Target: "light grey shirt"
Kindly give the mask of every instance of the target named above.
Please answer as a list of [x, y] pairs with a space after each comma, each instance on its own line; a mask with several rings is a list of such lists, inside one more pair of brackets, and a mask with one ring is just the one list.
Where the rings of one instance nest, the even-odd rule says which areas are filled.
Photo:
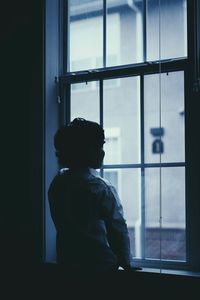
[[131, 265], [131, 261], [130, 244], [127, 226], [123, 214], [123, 209], [119, 198], [115, 188], [106, 180], [99, 176], [96, 170], [88, 168], [81, 170], [66, 170], [62, 171], [53, 179], [48, 192], [51, 215], [57, 231], [57, 262], [63, 264], [73, 269], [85, 268], [86, 267], [96, 271], [109, 269], [115, 266], [120, 266], [125, 269]]

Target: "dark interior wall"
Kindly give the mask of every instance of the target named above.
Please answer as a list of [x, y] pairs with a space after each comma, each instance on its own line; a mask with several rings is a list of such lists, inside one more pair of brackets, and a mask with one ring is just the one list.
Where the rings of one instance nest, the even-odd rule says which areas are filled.
[[39, 249], [35, 239], [41, 222], [39, 218], [33, 219], [33, 209], [36, 209], [36, 216], [41, 213], [40, 208], [38, 205], [41, 195], [41, 183], [40, 178], [34, 177], [38, 184], [35, 183], [36, 191], [33, 187], [32, 179], [36, 172], [41, 171], [42, 115], [43, 100], [42, 95], [43, 91], [42, 87], [43, 81], [42, 75], [43, 27], [43, 22], [42, 18], [43, 10], [43, 0], [20, 0], [18, 1], [4, 1], [3, 6], [1, 3], [1, 23], [0, 27], [1, 33], [0, 37], [1, 41], [1, 63], [0, 67], [1, 79], [1, 154], [2, 158], [1, 169], [1, 182], [2, 192], [0, 208], [1, 215], [0, 219], [1, 242], [2, 260], [5, 265], [20, 265], [32, 262], [36, 259]]

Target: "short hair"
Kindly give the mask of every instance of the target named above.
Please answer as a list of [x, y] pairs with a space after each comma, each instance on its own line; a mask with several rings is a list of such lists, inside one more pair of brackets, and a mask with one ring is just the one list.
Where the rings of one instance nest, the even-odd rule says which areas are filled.
[[102, 149], [105, 139], [104, 130], [98, 123], [81, 118], [75, 118], [72, 122], [59, 128], [54, 137], [54, 145], [56, 150], [56, 154], [59, 160], [60, 164], [66, 167], [85, 166], [92, 167], [96, 167], [98, 163], [94, 161], [94, 154], [97, 154], [100, 149]]

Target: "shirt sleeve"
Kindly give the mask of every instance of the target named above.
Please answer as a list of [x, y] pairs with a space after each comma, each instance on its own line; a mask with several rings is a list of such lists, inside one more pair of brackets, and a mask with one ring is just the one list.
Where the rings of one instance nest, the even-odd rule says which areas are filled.
[[118, 194], [113, 186], [108, 186], [104, 197], [103, 206], [102, 213], [103, 211], [103, 218], [105, 222], [107, 232], [107, 236], [109, 244], [112, 250], [118, 257], [119, 265], [125, 269], [129, 269], [131, 266], [131, 260], [130, 243], [128, 230], [126, 222], [123, 215], [123, 208], [120, 201]]

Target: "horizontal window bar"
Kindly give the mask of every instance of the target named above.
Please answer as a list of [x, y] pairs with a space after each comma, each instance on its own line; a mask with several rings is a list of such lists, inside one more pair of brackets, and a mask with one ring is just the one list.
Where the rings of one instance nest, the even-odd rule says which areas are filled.
[[59, 77], [60, 84], [65, 84], [91, 81], [95, 80], [106, 79], [110, 79], [123, 77], [130, 76], [134, 76], [164, 72], [183, 70], [187, 67], [188, 60], [184, 58], [180, 58], [178, 59], [172, 59], [159, 61], [155, 61], [143, 63], [127, 65], [111, 67], [95, 69], [65, 73], [67, 74]]
[[104, 169], [108, 169], [121, 168], [119, 169], [126, 168], [151, 168], [168, 167], [185, 167], [186, 165], [186, 163], [184, 162], [177, 162], [175, 163], [153, 163], [135, 164], [110, 164], [104, 165], [102, 166]]

